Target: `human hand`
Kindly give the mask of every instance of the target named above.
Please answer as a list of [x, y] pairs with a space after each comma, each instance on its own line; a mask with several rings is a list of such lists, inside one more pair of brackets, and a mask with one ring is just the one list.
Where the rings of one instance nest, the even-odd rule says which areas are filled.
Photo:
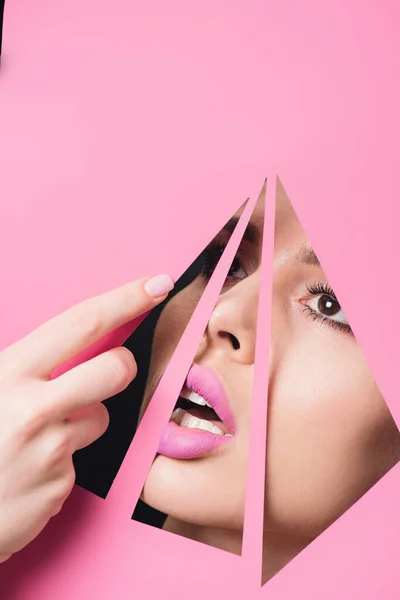
[[124, 390], [136, 376], [136, 363], [130, 351], [124, 347], [115, 348], [85, 362], [54, 379], [50, 379], [51, 373], [58, 367], [110, 332], [151, 309], [165, 299], [174, 284], [168, 276], [160, 276], [150, 279], [141, 279], [107, 293], [85, 301], [51, 320], [0, 353], [0, 562], [7, 560], [12, 554], [21, 549], [37, 536], [52, 516], [58, 513], [73, 487], [75, 478], [72, 456], [75, 451], [92, 443], [104, 433], [109, 423], [108, 412], [102, 401]]

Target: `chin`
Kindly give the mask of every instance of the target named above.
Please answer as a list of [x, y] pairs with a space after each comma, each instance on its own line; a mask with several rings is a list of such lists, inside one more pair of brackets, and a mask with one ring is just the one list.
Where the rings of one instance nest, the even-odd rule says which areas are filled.
[[241, 494], [240, 502], [232, 503], [232, 497], [238, 498], [238, 489], [229, 489], [225, 482], [220, 482], [217, 474], [211, 471], [206, 475], [203, 460], [187, 461], [182, 461], [158, 455], [151, 468], [142, 492], [142, 500], [151, 507], [173, 518], [186, 523], [203, 527], [234, 529], [242, 529], [243, 522], [245, 495]]
[[201, 504], [198, 500], [199, 496], [199, 490], [197, 486], [185, 486], [185, 479], [184, 472], [187, 468], [188, 464], [178, 464], [184, 462], [158, 455], [153, 463], [145, 483], [142, 493], [142, 500], [151, 507], [177, 519], [190, 523], [194, 523], [200, 518], [202, 521], [204, 516]]

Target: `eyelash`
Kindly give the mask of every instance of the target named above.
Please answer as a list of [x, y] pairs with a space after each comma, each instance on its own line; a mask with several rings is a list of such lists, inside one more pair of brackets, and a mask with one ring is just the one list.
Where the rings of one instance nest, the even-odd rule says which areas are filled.
[[[203, 259], [204, 261], [201, 272], [202, 276], [209, 280], [213, 272], [227, 245], [226, 242], [213, 241], [207, 247], [203, 253]], [[313, 322], [318, 321], [322, 324], [330, 327], [333, 329], [352, 334], [352, 330], [349, 324], [340, 322], [332, 319], [321, 314], [316, 311], [308, 305], [304, 305], [303, 310], [307, 317], [312, 318]], [[311, 296], [328, 296], [340, 305], [334, 292], [328, 282], [317, 282], [312, 285], [306, 285], [307, 292]], [[246, 275], [246, 272], [237, 254], [229, 271], [230, 273], [236, 262]], [[226, 280], [241, 279], [229, 275], [229, 272]]]
[[[213, 272], [227, 245], [227, 242], [212, 241], [206, 248], [203, 253], [203, 258], [204, 262], [201, 271], [201, 275], [208, 280], [210, 279]], [[247, 274], [237, 253], [227, 275], [227, 280], [241, 280], [237, 277], [230, 276], [229, 273], [237, 262], [238, 267], [242, 269], [246, 276]]]
[[[303, 309], [303, 312], [314, 321], [318, 321], [325, 325], [337, 330], [352, 334], [352, 330], [349, 324], [339, 322], [329, 318], [319, 313], [306, 304]], [[334, 292], [330, 285], [326, 282], [317, 282], [312, 285], [307, 285], [306, 288], [308, 293], [312, 296], [324, 295], [329, 297], [340, 305]]]

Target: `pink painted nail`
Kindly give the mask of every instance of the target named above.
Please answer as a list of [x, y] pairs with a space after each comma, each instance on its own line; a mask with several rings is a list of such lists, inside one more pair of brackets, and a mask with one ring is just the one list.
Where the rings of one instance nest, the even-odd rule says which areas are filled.
[[157, 298], [165, 295], [173, 289], [174, 285], [173, 281], [169, 275], [163, 274], [154, 277], [150, 279], [145, 283], [144, 288], [147, 294], [153, 298]]

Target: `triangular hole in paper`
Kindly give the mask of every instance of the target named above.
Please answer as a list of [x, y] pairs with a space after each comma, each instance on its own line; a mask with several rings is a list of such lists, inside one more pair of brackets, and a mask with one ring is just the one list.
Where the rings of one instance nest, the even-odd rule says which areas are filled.
[[337, 298], [302, 228], [283, 186], [278, 179], [276, 199], [273, 286], [271, 313], [271, 349], [269, 365], [269, 381], [262, 584], [268, 581], [357, 501], [400, 460], [400, 433], [375, 382], [362, 352], [356, 341]]
[[[259, 281], [266, 188], [264, 184], [235, 258], [192, 362], [193, 366], [182, 390], [182, 396], [188, 397], [192, 385], [197, 396], [177, 400], [175, 420], [185, 425], [167, 424], [173, 430], [163, 434], [158, 454], [149, 472], [142, 495], [134, 511], [133, 519], [236, 554], [241, 554], [242, 536], [247, 473], [247, 460], [257, 317]], [[168, 333], [174, 328], [184, 306], [190, 303], [190, 285], [165, 309], [157, 325], [154, 341], [154, 350], [159, 352], [159, 356], [170, 357], [172, 352], [168, 347]], [[208, 251], [212, 254], [225, 243], [231, 233], [222, 230], [211, 243]], [[199, 404], [205, 401], [213, 405], [215, 409]]]
[[[215, 267], [221, 255], [226, 238], [233, 233], [237, 220], [231, 219], [213, 239], [176, 282], [174, 289], [163, 303], [155, 308], [151, 312], [135, 330], [124, 344], [134, 355], [138, 368], [136, 377], [126, 389], [105, 402], [110, 416], [110, 424], [104, 435], [91, 445], [75, 453], [74, 458], [77, 485], [105, 499], [135, 434], [143, 404], [147, 402], [154, 392], [151, 381], [157, 378], [157, 366], [165, 363], [165, 351], [169, 357], [177, 346], [184, 330], [194, 311], [204, 291], [210, 271]], [[166, 342], [160, 346], [155, 339], [161, 336]], [[149, 509], [155, 522], [159, 521], [158, 515]], [[241, 214], [245, 204], [234, 214]], [[163, 329], [166, 318], [167, 314], [167, 330]], [[214, 244], [216, 240], [221, 241], [219, 245]], [[204, 270], [206, 277], [200, 276]]]

